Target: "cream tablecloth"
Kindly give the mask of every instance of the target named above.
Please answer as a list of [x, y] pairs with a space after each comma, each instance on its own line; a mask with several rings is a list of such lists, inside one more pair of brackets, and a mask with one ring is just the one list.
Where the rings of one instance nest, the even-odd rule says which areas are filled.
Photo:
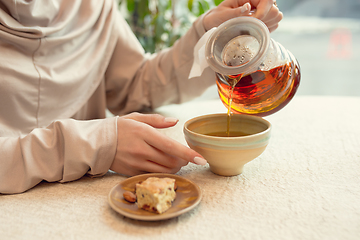
[[[322, 97], [298, 96], [281, 111], [267, 118], [273, 125], [273, 132], [271, 141], [265, 152], [259, 157], [246, 165], [243, 175], [231, 177], [221, 177], [210, 172], [207, 166], [198, 166], [190, 164], [181, 170], [178, 174], [198, 184], [204, 194], [200, 204], [191, 211], [173, 219], [157, 222], [144, 222], [126, 218], [112, 210], [108, 204], [107, 199], [110, 189], [126, 177], [109, 172], [106, 176], [99, 178], [84, 177], [78, 181], [63, 184], [57, 183], [42, 183], [24, 194], [10, 195], [0, 195], [0, 239], [165, 239], [277, 239], [302, 239], [327, 239], [356, 240], [360, 238], [360, 98], [352, 97]], [[208, 113], [227, 112], [218, 99], [206, 101], [196, 101], [180, 105], [161, 107], [158, 112], [167, 116], [179, 117], [180, 121], [176, 127], [162, 131], [167, 135], [185, 144], [182, 129], [184, 122], [191, 117]]]

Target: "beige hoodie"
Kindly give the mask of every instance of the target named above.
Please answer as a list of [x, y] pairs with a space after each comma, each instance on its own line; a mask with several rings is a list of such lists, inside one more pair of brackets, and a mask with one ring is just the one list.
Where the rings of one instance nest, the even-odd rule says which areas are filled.
[[185, 36], [171, 48], [154, 55], [145, 54], [141, 46], [124, 19], [117, 10], [117, 2], [110, 0], [0, 0], [0, 166], [0, 193], [16, 193], [25, 191], [42, 181], [70, 181], [80, 178], [85, 174], [104, 175], [114, 159], [117, 141], [117, 130], [116, 117], [104, 119], [106, 107], [115, 115], [147, 109], [153, 109], [165, 104], [184, 102], [197, 96], [215, 82], [213, 72], [207, 69], [201, 77], [189, 80], [188, 76], [193, 60], [193, 47], [204, 32], [201, 17], [196, 21]]

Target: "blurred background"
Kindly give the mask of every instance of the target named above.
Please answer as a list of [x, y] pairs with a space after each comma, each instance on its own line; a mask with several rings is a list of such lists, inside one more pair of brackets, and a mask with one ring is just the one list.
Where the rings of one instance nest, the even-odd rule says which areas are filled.
[[[293, 53], [300, 63], [302, 76], [297, 95], [326, 95], [349, 96], [360, 96], [360, 0], [277, 0], [277, 5], [284, 15], [284, 19], [280, 23], [279, 28], [271, 34], [272, 38]], [[222, 0], [120, 0], [119, 7], [146, 51], [153, 52], [172, 45], [189, 27], [196, 18], [214, 6], [219, 4]], [[200, 98], [218, 98], [215, 86], [204, 93]]]
[[278, 6], [284, 14], [284, 18], [279, 27], [272, 35], [273, 39], [279, 42], [296, 56], [300, 64], [302, 76], [298, 94], [309, 95], [321, 95], [360, 96], [360, 27], [360, 0], [278, 0]]

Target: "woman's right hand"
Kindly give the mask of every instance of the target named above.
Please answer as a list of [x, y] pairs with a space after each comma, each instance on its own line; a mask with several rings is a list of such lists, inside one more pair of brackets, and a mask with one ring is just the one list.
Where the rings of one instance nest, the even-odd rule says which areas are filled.
[[[218, 26], [224, 22], [233, 18], [243, 16], [251, 16], [259, 19], [263, 21], [268, 27], [270, 32], [274, 31], [278, 27], [278, 23], [282, 20], [283, 16], [276, 4], [276, 0], [225, 0], [218, 5], [218, 6], [214, 8], [205, 15], [203, 21], [205, 30], [207, 31], [214, 27]], [[252, 14], [250, 14], [251, 9], [256, 11]]]
[[113, 162], [110, 169], [116, 172], [126, 175], [131, 176], [139, 174], [151, 172], [168, 173], [175, 173], [190, 162], [200, 165], [205, 165], [207, 162], [202, 156], [193, 150], [170, 138], [159, 132], [156, 128], [167, 128], [175, 125], [179, 120], [172, 118], [166, 118], [157, 114], [148, 114], [132, 113], [118, 118], [117, 124], [118, 130], [118, 136], [117, 151]]

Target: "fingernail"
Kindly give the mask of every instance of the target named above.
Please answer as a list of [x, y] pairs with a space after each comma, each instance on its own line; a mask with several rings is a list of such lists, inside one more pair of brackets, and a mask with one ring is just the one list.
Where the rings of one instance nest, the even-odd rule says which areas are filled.
[[243, 13], [247, 11], [250, 11], [250, 7], [251, 7], [250, 3], [248, 3], [244, 4], [241, 8], [241, 13]]
[[176, 118], [170, 117], [166, 117], [165, 120], [165, 122], [170, 123], [177, 123], [178, 121], [178, 119]]
[[207, 163], [208, 162], [204, 159], [200, 157], [195, 157], [194, 160], [195, 163], [199, 165], [206, 165]]

